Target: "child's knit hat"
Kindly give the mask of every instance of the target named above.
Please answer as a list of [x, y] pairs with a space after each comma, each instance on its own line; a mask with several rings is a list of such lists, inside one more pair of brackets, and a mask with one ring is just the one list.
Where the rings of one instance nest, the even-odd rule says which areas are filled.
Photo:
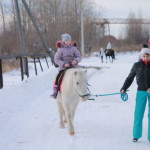
[[141, 52], [141, 56], [144, 54], [149, 54], [150, 56], [150, 49], [148, 48], [142, 48], [140, 54]]
[[62, 41], [63, 42], [67, 41], [71, 41], [72, 40], [70, 35], [66, 33], [61, 35]]

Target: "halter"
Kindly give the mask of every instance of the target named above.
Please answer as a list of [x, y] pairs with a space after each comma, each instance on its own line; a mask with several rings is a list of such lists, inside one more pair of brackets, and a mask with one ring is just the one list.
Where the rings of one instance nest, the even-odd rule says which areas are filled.
[[87, 88], [89, 92], [89, 93], [83, 95], [79, 94], [79, 92], [74, 88], [79, 97], [84, 98], [84, 97], [88, 97], [89, 98], [91, 94], [89, 90], [89, 88]]
[[[82, 95], [78, 93], [80, 92], [77, 91], [75, 87], [74, 88], [74, 89], [79, 97], [84, 98], [84, 97], [88, 97], [88, 101], [89, 99], [89, 98], [91, 95], [91, 93], [88, 87], [87, 88], [88, 92], [89, 93], [85, 94]], [[76, 76], [75, 79], [76, 81]], [[88, 85], [87, 82], [86, 84]]]

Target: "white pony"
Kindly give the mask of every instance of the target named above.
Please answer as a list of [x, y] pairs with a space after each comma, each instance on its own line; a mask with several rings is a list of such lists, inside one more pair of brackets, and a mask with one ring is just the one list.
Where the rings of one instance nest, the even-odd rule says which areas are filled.
[[89, 95], [87, 91], [87, 71], [79, 68], [71, 68], [66, 71], [62, 84], [61, 88], [61, 92], [58, 93], [57, 98], [58, 108], [60, 116], [60, 127], [62, 128], [66, 127], [64, 125], [64, 123], [67, 123], [68, 127], [68, 130], [70, 135], [74, 135], [75, 132], [74, 131], [73, 121], [76, 109], [80, 99], [83, 101], [87, 100]]

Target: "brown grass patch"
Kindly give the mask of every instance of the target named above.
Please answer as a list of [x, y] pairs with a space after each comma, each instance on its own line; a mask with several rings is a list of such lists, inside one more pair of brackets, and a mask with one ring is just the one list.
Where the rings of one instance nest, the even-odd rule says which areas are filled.
[[19, 60], [6, 60], [4, 61], [3, 59], [2, 64], [2, 69], [3, 73], [6, 72], [13, 71], [11, 70], [15, 69], [19, 68], [20, 65]]

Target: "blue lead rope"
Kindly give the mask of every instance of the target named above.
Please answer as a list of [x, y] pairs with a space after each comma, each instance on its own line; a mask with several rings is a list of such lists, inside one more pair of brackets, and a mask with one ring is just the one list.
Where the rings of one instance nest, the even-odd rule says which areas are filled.
[[[123, 101], [127, 101], [128, 99], [128, 95], [129, 94], [120, 92], [118, 93], [105, 94], [101, 95], [103, 94], [95, 95], [90, 95], [93, 96], [97, 97], [100, 96], [106, 96], [113, 95], [120, 94], [120, 96]], [[90, 99], [88, 100], [96, 100], [94, 99], [88, 98]], [[129, 91], [128, 89], [126, 92]]]

